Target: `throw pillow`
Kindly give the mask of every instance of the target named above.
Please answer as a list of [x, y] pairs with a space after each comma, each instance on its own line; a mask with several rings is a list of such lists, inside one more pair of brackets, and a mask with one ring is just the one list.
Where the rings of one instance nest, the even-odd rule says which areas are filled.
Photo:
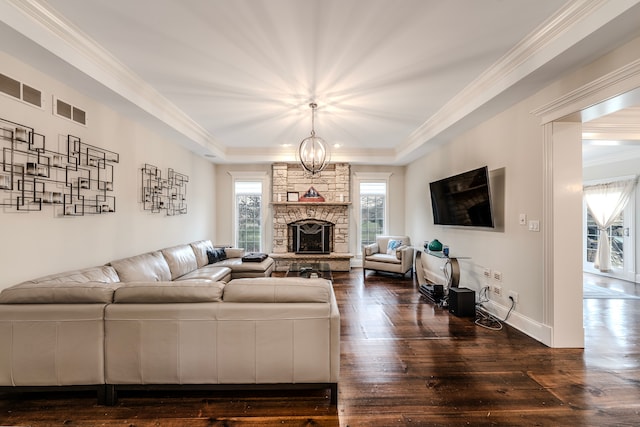
[[207, 248], [206, 252], [207, 254], [209, 264], [212, 264], [227, 259], [227, 256], [224, 249], [222, 248]]
[[215, 250], [218, 260], [218, 261], [222, 261], [228, 258], [224, 248], [219, 248]]
[[208, 260], [208, 263], [211, 264], [215, 263], [219, 261], [219, 256], [216, 249], [211, 248], [207, 248], [206, 252]]
[[402, 240], [389, 240], [388, 243], [387, 250], [387, 254], [392, 255], [396, 255], [396, 251], [402, 244]]

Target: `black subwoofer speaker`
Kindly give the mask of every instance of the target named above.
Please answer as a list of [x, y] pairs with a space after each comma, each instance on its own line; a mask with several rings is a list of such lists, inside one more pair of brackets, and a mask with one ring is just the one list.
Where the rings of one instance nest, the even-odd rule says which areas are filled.
[[465, 288], [449, 287], [448, 302], [449, 311], [459, 317], [470, 317], [475, 316], [475, 291]]

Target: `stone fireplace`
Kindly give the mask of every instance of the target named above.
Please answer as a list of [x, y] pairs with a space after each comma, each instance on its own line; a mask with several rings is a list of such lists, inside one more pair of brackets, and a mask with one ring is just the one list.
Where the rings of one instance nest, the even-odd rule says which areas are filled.
[[[273, 165], [272, 201], [273, 217], [273, 251], [271, 255], [276, 261], [276, 270], [285, 271], [292, 262], [329, 262], [333, 271], [349, 271], [352, 255], [349, 251], [350, 170], [349, 164], [331, 164], [317, 176], [311, 177], [303, 172], [298, 164], [277, 163]], [[314, 194], [318, 192], [321, 199], [304, 200], [304, 196], [312, 187]]]

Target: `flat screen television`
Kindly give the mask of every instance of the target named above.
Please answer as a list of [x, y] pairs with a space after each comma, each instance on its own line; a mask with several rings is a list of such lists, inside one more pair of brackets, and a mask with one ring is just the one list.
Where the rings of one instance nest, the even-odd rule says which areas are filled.
[[494, 228], [494, 219], [492, 207], [489, 174], [486, 166], [429, 183], [434, 223], [439, 225], [481, 227]]

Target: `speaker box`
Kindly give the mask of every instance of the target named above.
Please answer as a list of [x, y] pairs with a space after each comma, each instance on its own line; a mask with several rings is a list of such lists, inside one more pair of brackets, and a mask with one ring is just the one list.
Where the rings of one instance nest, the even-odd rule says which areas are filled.
[[465, 288], [451, 287], [453, 288], [449, 288], [448, 303], [449, 311], [459, 317], [470, 317], [475, 316], [475, 291]]
[[431, 300], [437, 303], [444, 297], [444, 289], [443, 285], [433, 284], [431, 285], [427, 284], [423, 284], [419, 286], [419, 291], [422, 295]]

